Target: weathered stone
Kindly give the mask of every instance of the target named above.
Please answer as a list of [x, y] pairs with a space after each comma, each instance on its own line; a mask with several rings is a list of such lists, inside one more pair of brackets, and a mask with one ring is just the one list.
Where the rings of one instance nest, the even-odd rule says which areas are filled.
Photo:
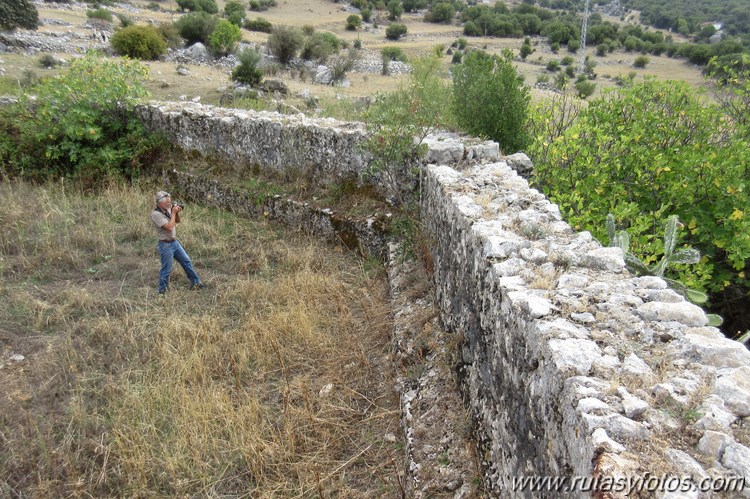
[[632, 395], [624, 388], [620, 387], [618, 391], [622, 399], [623, 410], [628, 418], [634, 419], [640, 416], [650, 407], [648, 403]]
[[703, 310], [699, 307], [688, 302], [674, 303], [648, 302], [638, 307], [636, 311], [640, 317], [647, 321], [676, 321], [691, 326], [702, 326], [707, 325], [708, 321]]
[[592, 434], [592, 442], [594, 446], [598, 451], [614, 453], [622, 453], [626, 448], [621, 444], [611, 439], [604, 428], [597, 428]]
[[720, 374], [715, 384], [714, 393], [723, 399], [726, 408], [739, 417], [746, 417], [750, 416], [750, 366], [744, 366], [736, 369], [732, 369]]
[[724, 337], [717, 331], [715, 336], [708, 336], [701, 334], [685, 334], [683, 339], [673, 347], [678, 349], [679, 354], [682, 358], [689, 359], [702, 364], [714, 366], [718, 368], [732, 368], [750, 365], [750, 351], [739, 342], [730, 340]]
[[708, 476], [706, 472], [700, 464], [691, 456], [685, 452], [677, 449], [670, 448], [666, 451], [666, 455], [677, 467], [680, 470], [684, 473], [688, 474], [695, 479], [702, 479]]
[[623, 374], [639, 377], [649, 377], [653, 376], [653, 371], [643, 360], [633, 353], [624, 358], [622, 369]]
[[552, 339], [547, 343], [552, 354], [553, 361], [558, 369], [563, 370], [571, 369], [577, 374], [585, 375], [590, 371], [593, 361], [601, 356], [600, 348], [593, 341], [578, 339], [570, 339], [564, 340]]
[[277, 79], [264, 79], [262, 86], [263, 90], [270, 93], [278, 93], [282, 95], [287, 95], [289, 92], [288, 86], [282, 81]]
[[750, 478], [750, 449], [738, 443], [729, 443], [725, 449], [721, 461], [723, 466], [735, 472], [742, 477]]
[[726, 410], [723, 399], [715, 394], [707, 398], [699, 408], [699, 412], [702, 416], [694, 425], [697, 429], [706, 430], [725, 431], [729, 429], [731, 424], [738, 418], [733, 414]]
[[720, 461], [724, 451], [727, 446], [734, 441], [732, 437], [723, 433], [711, 430], [707, 430], [699, 440], [697, 448], [701, 453], [714, 459]]
[[625, 267], [624, 257], [621, 249], [616, 247], [600, 247], [586, 253], [580, 260], [580, 265], [589, 268], [603, 270], [615, 273], [621, 272]]
[[590, 431], [600, 428], [605, 429], [608, 435], [612, 435], [614, 438], [626, 440], [635, 439], [644, 439], [650, 437], [650, 431], [642, 424], [618, 414], [599, 416], [588, 414], [583, 414], [582, 419], [587, 425]]
[[588, 312], [583, 313], [575, 313], [571, 314], [571, 317], [574, 321], [585, 324], [590, 324], [596, 322], [596, 319], [593, 314]]

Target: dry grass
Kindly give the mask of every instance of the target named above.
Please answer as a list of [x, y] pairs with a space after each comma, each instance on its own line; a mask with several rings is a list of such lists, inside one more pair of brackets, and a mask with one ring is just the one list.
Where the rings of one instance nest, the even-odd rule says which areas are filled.
[[[0, 496], [59, 497], [63, 496], [352, 497], [400, 496], [401, 455], [384, 435], [398, 433], [398, 409], [389, 360], [389, 320], [382, 271], [365, 271], [361, 262], [332, 248], [285, 233], [270, 225], [241, 219], [216, 210], [188, 205], [179, 234], [209, 289], [191, 293], [180, 268], [173, 275], [172, 290], [162, 300], [154, 293], [159, 264], [148, 222], [153, 186], [110, 187], [98, 196], [83, 195], [59, 184], [39, 187], [16, 183], [0, 183], [0, 389]], [[12, 353], [25, 355], [23, 362], [9, 359]]]

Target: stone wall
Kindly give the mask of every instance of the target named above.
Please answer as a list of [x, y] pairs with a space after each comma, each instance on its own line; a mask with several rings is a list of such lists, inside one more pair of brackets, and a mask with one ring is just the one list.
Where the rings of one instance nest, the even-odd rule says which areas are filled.
[[[636, 479], [666, 473], [679, 477], [690, 476], [697, 485], [702, 478], [741, 476], [750, 481], [750, 353], [741, 344], [725, 339], [717, 329], [707, 326], [703, 310], [685, 301], [657, 277], [632, 277], [625, 268], [621, 249], [601, 247], [587, 232], [576, 233], [560, 218], [560, 211], [513, 170], [531, 171], [532, 164], [523, 155], [500, 159], [496, 144], [465, 142], [462, 138], [446, 135], [431, 138], [428, 157], [434, 164], [425, 167], [421, 214], [432, 244], [436, 298], [442, 324], [449, 333], [463, 338], [459, 370], [464, 394], [474, 419], [487, 490], [497, 497], [590, 496], [590, 491], [548, 492], [513, 490], [513, 477], [534, 476], [620, 478]], [[181, 147], [263, 168], [312, 167], [323, 182], [346, 174], [365, 178], [367, 159], [360, 148], [365, 132], [361, 125], [193, 105], [153, 104], [138, 111], [149, 126], [165, 131]], [[710, 497], [693, 488], [679, 497]], [[625, 490], [605, 480], [602, 487], [612, 486], [615, 498]], [[644, 496], [671, 497], [662, 492]]]

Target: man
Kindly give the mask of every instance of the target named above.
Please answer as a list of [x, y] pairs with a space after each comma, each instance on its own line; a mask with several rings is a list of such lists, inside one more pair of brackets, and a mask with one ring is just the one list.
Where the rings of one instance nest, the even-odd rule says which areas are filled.
[[176, 226], [180, 221], [179, 213], [183, 208], [177, 204], [173, 205], [170, 194], [164, 191], [156, 192], [156, 207], [151, 214], [151, 221], [156, 229], [158, 240], [158, 250], [161, 261], [161, 267], [158, 284], [158, 293], [163, 295], [167, 291], [173, 266], [173, 260], [177, 260], [185, 271], [190, 281], [190, 289], [201, 289], [205, 287], [193, 267], [190, 258], [176, 237]]

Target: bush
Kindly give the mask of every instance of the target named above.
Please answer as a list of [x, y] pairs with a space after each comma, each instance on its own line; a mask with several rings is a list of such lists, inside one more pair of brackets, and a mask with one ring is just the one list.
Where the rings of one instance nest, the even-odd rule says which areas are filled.
[[407, 28], [404, 24], [396, 23], [392, 23], [386, 30], [386, 38], [392, 40], [397, 40], [403, 36], [407, 33]]
[[270, 33], [272, 32], [272, 26], [271, 22], [261, 17], [258, 17], [254, 20], [246, 20], [244, 26], [244, 27], [250, 31]]
[[351, 31], [355, 31], [361, 26], [362, 22], [361, 17], [355, 14], [347, 16], [346, 23], [346, 29]]
[[[750, 202], [750, 192], [742, 187], [741, 179], [747, 179], [750, 172], [749, 138], [738, 129], [727, 129], [725, 116], [713, 105], [704, 103], [702, 97], [684, 82], [646, 81], [610, 91], [601, 98], [591, 101], [573, 124], [558, 134], [539, 137], [531, 153], [535, 159], [536, 182], [560, 208], [574, 228], [589, 231], [602, 241], [605, 235], [602, 222], [610, 212], [630, 232], [632, 252], [650, 264], [664, 251], [658, 222], [676, 214], [686, 227], [685, 242], [699, 250], [704, 257], [701, 262], [672, 275], [688, 287], [719, 291], [734, 283], [747, 287], [744, 274], [750, 254], [750, 219], [745, 214]], [[549, 113], [538, 113], [538, 120], [549, 120]]]
[[209, 45], [213, 52], [219, 56], [223, 56], [232, 52], [236, 46], [237, 42], [241, 41], [241, 32], [239, 27], [227, 20], [222, 19], [216, 22], [215, 28], [209, 38]]
[[173, 48], [180, 47], [182, 43], [182, 39], [179, 31], [177, 27], [172, 23], [161, 23], [155, 28], [160, 35], [167, 43], [168, 47]]
[[32, 29], [36, 29], [38, 22], [38, 12], [35, 6], [28, 0], [0, 0], [0, 31], [9, 31], [17, 28]]
[[381, 53], [383, 60], [394, 61], [408, 62], [408, 58], [404, 52], [400, 47], [384, 47], [381, 51]]
[[262, 80], [263, 74], [262, 70], [257, 67], [261, 57], [257, 50], [248, 48], [242, 51], [238, 57], [240, 64], [233, 69], [231, 77], [233, 81], [252, 86], [258, 86]]
[[650, 59], [646, 56], [642, 55], [637, 57], [636, 57], [633, 64], [634, 67], [642, 69], [646, 67], [650, 61]]
[[32, 178], [77, 177], [93, 183], [105, 176], [121, 174], [131, 179], [139, 175], [145, 159], [157, 144], [155, 136], [146, 132], [145, 127], [129, 112], [140, 97], [147, 95], [142, 82], [147, 70], [134, 61], [104, 60], [89, 52], [85, 57], [72, 60], [68, 69], [58, 77], [47, 79], [34, 89], [35, 99], [26, 94], [16, 110], [21, 113], [18, 119], [18, 148], [9, 162], [9, 167], [20, 175]]
[[50, 54], [45, 54], [40, 57], [39, 61], [39, 65], [43, 68], [48, 69], [54, 68], [60, 65], [60, 61]]
[[369, 8], [365, 8], [360, 11], [361, 16], [363, 21], [366, 22], [370, 22], [372, 13], [370, 9]]
[[329, 57], [339, 52], [340, 48], [341, 42], [335, 35], [329, 32], [318, 32], [309, 37], [305, 42], [301, 57], [306, 60], [314, 60], [322, 63]]
[[269, 49], [279, 60], [283, 64], [289, 63], [297, 54], [302, 47], [304, 42], [304, 37], [302, 32], [297, 28], [286, 26], [275, 26], [271, 34], [268, 39], [268, 45]]
[[456, 51], [453, 55], [451, 60], [452, 64], [460, 64], [462, 61], [463, 56], [462, 52], [458, 51]]
[[520, 151], [525, 147], [529, 139], [524, 127], [528, 116], [529, 90], [523, 83], [513, 64], [513, 54], [506, 49], [501, 56], [489, 54], [480, 50], [472, 50], [464, 56], [463, 63], [453, 68], [453, 109], [460, 126], [468, 133], [487, 137], [498, 142], [505, 153]]
[[520, 55], [523, 61], [524, 60], [532, 53], [533, 53], [533, 49], [530, 44], [524, 43], [521, 47], [520, 51]]
[[249, 5], [251, 10], [256, 11], [264, 11], [271, 7], [276, 6], [276, 0], [251, 0]]
[[216, 22], [216, 18], [204, 12], [197, 12], [184, 15], [178, 19], [175, 25], [180, 34], [186, 41], [186, 45], [191, 45], [197, 42], [207, 45], [209, 38], [215, 27]]
[[113, 21], [113, 16], [111, 12], [106, 9], [101, 8], [94, 10], [87, 10], [86, 14], [87, 18], [94, 19], [100, 19], [110, 23], [114, 22]]
[[592, 82], [583, 80], [585, 81], [579, 81], [575, 84], [576, 94], [579, 98], [585, 99], [593, 94], [596, 88], [596, 84]]
[[386, 8], [389, 14], [388, 17], [389, 20], [394, 21], [400, 18], [403, 12], [403, 7], [400, 0], [390, 0], [387, 5]]
[[218, 14], [218, 7], [215, 0], [177, 0], [177, 3], [181, 11], [202, 12], [210, 14]]
[[574, 54], [579, 50], [581, 45], [579, 41], [577, 40], [570, 40], [568, 43], [568, 50], [569, 52]]
[[430, 12], [425, 17], [426, 21], [437, 23], [451, 23], [455, 15], [455, 9], [450, 3], [444, 2], [440, 2], [433, 5]]
[[166, 53], [167, 49], [167, 43], [157, 30], [153, 26], [138, 25], [134, 25], [116, 31], [113, 35], [110, 40], [111, 45], [118, 54], [130, 57], [136, 59], [151, 60], [155, 60]]
[[555, 72], [559, 70], [560, 66], [560, 62], [559, 61], [555, 59], [551, 59], [546, 65], [546, 69], [551, 72]]

